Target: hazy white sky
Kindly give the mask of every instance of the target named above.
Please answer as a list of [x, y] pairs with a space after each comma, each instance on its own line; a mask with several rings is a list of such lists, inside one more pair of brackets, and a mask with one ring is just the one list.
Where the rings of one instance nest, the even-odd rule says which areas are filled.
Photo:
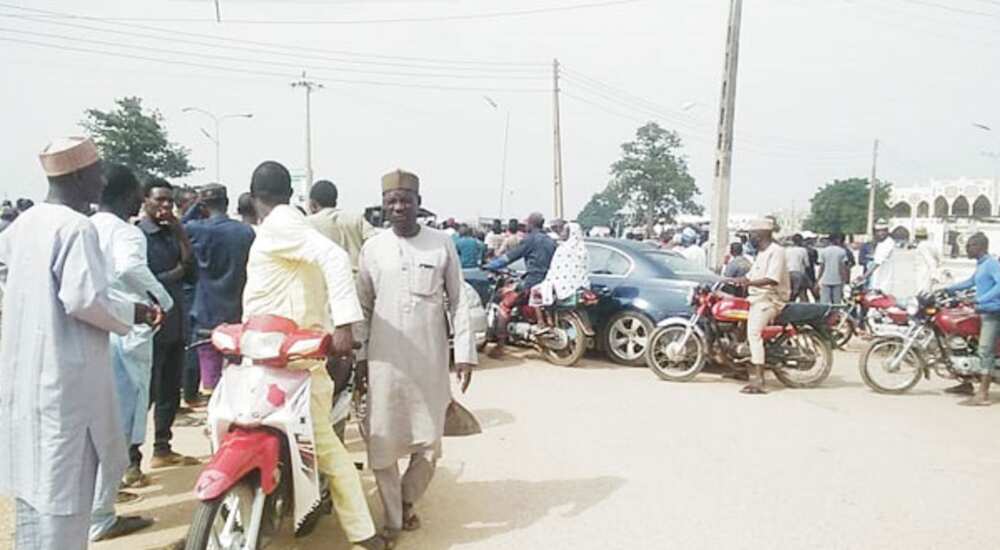
[[[109, 108], [116, 97], [135, 94], [163, 113], [172, 139], [192, 148], [192, 162], [204, 168], [187, 181], [202, 184], [214, 178], [214, 147], [199, 131], [207, 120], [180, 110], [191, 105], [222, 113], [253, 112], [253, 120], [228, 120], [223, 127], [222, 178], [233, 194], [246, 190], [254, 165], [271, 158], [301, 172], [304, 162], [304, 99], [289, 83], [303, 67], [327, 87], [313, 96], [313, 160], [315, 176], [338, 182], [344, 207], [358, 208], [377, 202], [380, 174], [401, 166], [421, 175], [426, 206], [444, 216], [496, 215], [499, 201], [504, 119], [482, 96], [488, 95], [510, 114], [506, 215], [522, 216], [533, 210], [552, 212], [552, 59], [557, 57], [566, 69], [562, 107], [565, 202], [570, 217], [607, 183], [608, 168], [638, 126], [650, 119], [679, 132], [705, 205], [710, 202], [714, 133], [728, 4], [727, 0], [639, 0], [591, 8], [505, 17], [370, 23], [375, 20], [480, 14], [596, 3], [600, 0], [302, 1], [221, 0], [224, 24], [216, 24], [211, 1], [151, 0], [136, 2], [45, 0], [0, 0], [0, 57], [6, 84], [0, 87], [2, 194], [40, 198], [45, 184], [35, 155], [49, 137], [75, 133], [85, 107]], [[736, 123], [732, 210], [764, 213], [791, 207], [805, 209], [814, 190], [832, 178], [868, 175], [873, 138], [883, 139], [879, 176], [909, 185], [931, 177], [994, 176], [995, 164], [981, 153], [1000, 149], [1000, 2], [981, 0], [746, 0]], [[91, 19], [44, 18], [17, 7], [101, 18]], [[972, 121], [995, 127], [993, 133], [975, 129]], [[290, 46], [279, 50], [247, 41]]]

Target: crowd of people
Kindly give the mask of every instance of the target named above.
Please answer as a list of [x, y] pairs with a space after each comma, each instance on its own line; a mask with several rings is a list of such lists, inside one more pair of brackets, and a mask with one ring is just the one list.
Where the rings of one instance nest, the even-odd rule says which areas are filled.
[[[462, 388], [467, 388], [477, 359], [457, 246], [449, 234], [417, 224], [421, 182], [415, 174], [397, 170], [382, 177], [381, 191], [388, 227], [379, 232], [362, 217], [337, 208], [338, 188], [327, 180], [312, 185], [306, 212], [291, 205], [292, 189], [288, 169], [274, 161], [263, 162], [252, 173], [249, 193], [237, 198], [239, 220], [230, 218], [228, 188], [215, 182], [196, 189], [174, 186], [160, 177], [141, 181], [129, 167], [104, 163], [90, 138], [65, 138], [53, 141], [39, 156], [49, 186], [45, 202], [22, 208], [0, 232], [0, 279], [3, 290], [0, 374], [11, 383], [0, 386], [0, 492], [15, 499], [17, 549], [84, 549], [89, 542], [121, 537], [150, 526], [151, 518], [116, 515], [114, 505], [137, 498], [127, 490], [150, 483], [142, 464], [154, 469], [200, 462], [173, 450], [173, 427], [195, 419], [185, 411], [203, 406], [220, 379], [224, 358], [209, 345], [188, 353], [187, 345], [215, 327], [261, 315], [277, 315], [332, 335], [330, 361], [298, 361], [291, 366], [310, 371], [315, 452], [319, 469], [329, 482], [333, 505], [347, 538], [359, 549], [391, 547], [402, 532], [421, 526], [415, 507], [433, 477], [451, 395], [449, 368], [451, 353]], [[353, 362], [369, 393], [363, 432], [385, 515], [378, 532], [353, 461], [329, 421], [335, 386], [333, 366], [354, 353], [356, 340], [365, 344]], [[149, 409], [153, 410], [153, 455], [144, 464], [141, 454]], [[402, 458], [410, 459], [404, 473], [397, 466]]]

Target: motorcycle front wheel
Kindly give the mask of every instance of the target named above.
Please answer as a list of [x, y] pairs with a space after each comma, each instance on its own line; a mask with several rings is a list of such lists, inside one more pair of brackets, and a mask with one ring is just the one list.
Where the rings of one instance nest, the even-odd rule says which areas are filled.
[[217, 498], [201, 502], [196, 510], [186, 539], [185, 550], [258, 550], [260, 546], [260, 528], [262, 524], [265, 496], [258, 483], [252, 476], [248, 476]]
[[838, 317], [835, 322], [830, 328], [832, 338], [834, 347], [838, 349], [843, 349], [854, 336], [856, 331], [855, 323], [848, 311], [840, 311], [836, 313]]
[[799, 333], [789, 339], [787, 345], [794, 345], [800, 353], [809, 354], [814, 358], [812, 364], [807, 368], [780, 367], [774, 369], [774, 374], [786, 387], [795, 388], [809, 388], [818, 386], [829, 376], [833, 365], [833, 356], [832, 347], [829, 340], [814, 330], [802, 329]]
[[878, 393], [895, 394], [904, 393], [913, 388], [919, 381], [924, 370], [924, 360], [920, 353], [911, 348], [904, 357], [899, 357], [905, 347], [905, 341], [900, 338], [883, 338], [874, 340], [868, 345], [859, 358], [859, 372], [865, 384]]
[[583, 323], [575, 313], [560, 313], [556, 315], [554, 329], [561, 330], [566, 334], [567, 340], [566, 347], [559, 349], [554, 349], [542, 346], [543, 354], [548, 362], [561, 366], [574, 366], [584, 354], [587, 346], [587, 337]]
[[706, 362], [706, 346], [704, 341], [698, 333], [692, 333], [683, 341], [689, 329], [682, 325], [671, 325], [656, 330], [651, 337], [646, 356], [646, 364], [657, 376], [663, 380], [675, 382], [684, 382], [692, 379], [700, 373]]

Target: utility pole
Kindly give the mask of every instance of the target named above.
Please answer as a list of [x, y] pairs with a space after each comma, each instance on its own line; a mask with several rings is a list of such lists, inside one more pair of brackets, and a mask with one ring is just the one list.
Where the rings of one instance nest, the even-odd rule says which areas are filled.
[[713, 190], [711, 209], [710, 245], [711, 243], [710, 267], [718, 267], [722, 265], [727, 248], [729, 235], [728, 223], [731, 179], [731, 167], [739, 50], [742, 4], [742, 0], [730, 0], [730, 5], [723, 77], [722, 81]]
[[305, 179], [301, 193], [301, 197], [307, 197], [310, 188], [313, 182], [313, 176], [311, 152], [311, 94], [314, 90], [323, 89], [323, 85], [313, 81], [307, 80], [305, 71], [303, 71], [301, 80], [290, 83], [293, 88], [305, 88]]
[[560, 113], [559, 98], [559, 84], [560, 66], [558, 60], [554, 58], [553, 63], [553, 96], [554, 118], [554, 217], [559, 219], [563, 218], [564, 213], [563, 208], [563, 181], [561, 147]]
[[870, 183], [868, 207], [867, 226], [868, 235], [874, 235], [876, 194], [877, 190], [877, 163], [879, 144], [879, 139], [874, 140], [872, 166]]

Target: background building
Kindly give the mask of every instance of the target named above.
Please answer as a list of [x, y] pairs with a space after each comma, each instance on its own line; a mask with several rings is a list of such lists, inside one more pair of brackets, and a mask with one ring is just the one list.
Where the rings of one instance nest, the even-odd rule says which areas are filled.
[[1000, 186], [996, 180], [981, 178], [959, 178], [946, 180], [931, 180], [924, 184], [909, 187], [893, 186], [889, 201], [891, 212], [889, 220], [892, 234], [898, 240], [909, 241], [918, 230], [927, 232], [929, 240], [940, 247], [948, 255], [961, 255], [965, 236], [980, 230], [990, 237], [991, 243], [1000, 244]]

